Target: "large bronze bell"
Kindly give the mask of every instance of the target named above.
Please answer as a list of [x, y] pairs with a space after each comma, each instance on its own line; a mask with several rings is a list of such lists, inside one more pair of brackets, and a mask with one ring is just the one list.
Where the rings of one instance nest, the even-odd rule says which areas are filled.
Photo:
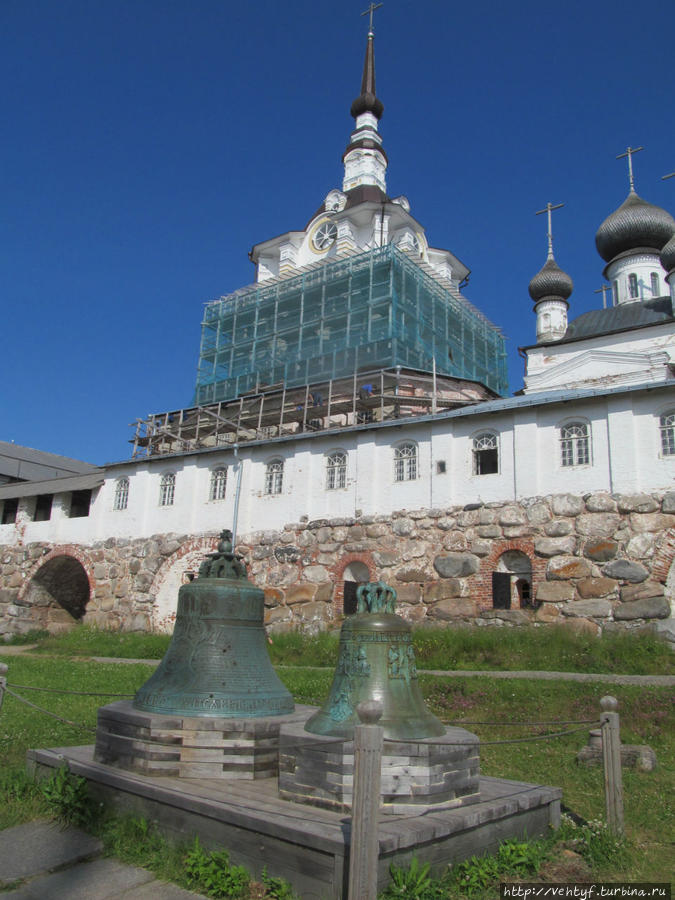
[[379, 582], [360, 586], [357, 590], [357, 614], [346, 619], [341, 630], [338, 661], [330, 693], [324, 706], [306, 722], [305, 731], [317, 734], [352, 739], [354, 726], [359, 723], [355, 708], [361, 700], [378, 700], [383, 706], [383, 714], [378, 724], [384, 728], [384, 737], [392, 739], [419, 739], [445, 734], [444, 724], [426, 709], [418, 682], [410, 624], [394, 613], [396, 594], [393, 588]]
[[188, 716], [220, 716], [230, 718], [245, 718], [283, 715], [294, 711], [293, 699], [276, 674], [269, 659], [263, 622], [264, 612], [264, 593], [248, 581], [243, 561], [232, 549], [231, 532], [223, 530], [217, 553], [210, 554], [201, 566], [197, 579], [180, 587], [175, 627], [169, 647], [157, 670], [135, 695], [133, 707], [148, 712]]

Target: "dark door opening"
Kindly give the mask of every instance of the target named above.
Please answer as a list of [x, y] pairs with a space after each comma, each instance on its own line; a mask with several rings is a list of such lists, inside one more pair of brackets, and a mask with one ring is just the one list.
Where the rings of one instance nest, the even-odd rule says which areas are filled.
[[507, 610], [511, 608], [511, 573], [493, 572], [492, 577], [492, 586], [493, 608], [498, 609], [505, 609]]

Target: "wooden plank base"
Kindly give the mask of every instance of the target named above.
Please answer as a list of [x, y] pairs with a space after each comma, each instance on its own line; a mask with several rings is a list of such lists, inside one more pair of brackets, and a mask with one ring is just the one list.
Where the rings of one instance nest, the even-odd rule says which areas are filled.
[[[67, 762], [73, 774], [87, 778], [93, 795], [120, 810], [152, 820], [172, 840], [191, 841], [197, 835], [205, 846], [229, 849], [233, 861], [244, 865], [257, 875], [265, 865], [270, 874], [287, 879], [304, 900], [319, 898], [341, 900], [347, 896], [349, 848], [351, 832], [349, 815], [279, 799], [276, 778], [253, 781], [145, 775], [123, 770], [95, 761], [93, 745], [28, 751], [28, 769], [38, 778]], [[430, 863], [437, 874], [450, 863], [487, 851], [494, 851], [501, 840], [545, 835], [551, 825], [558, 827], [560, 812], [561, 789], [485, 777], [480, 778], [480, 801], [464, 807], [421, 813], [413, 806], [404, 814], [381, 816], [379, 824], [378, 891], [389, 883], [389, 864], [407, 865], [413, 856]]]

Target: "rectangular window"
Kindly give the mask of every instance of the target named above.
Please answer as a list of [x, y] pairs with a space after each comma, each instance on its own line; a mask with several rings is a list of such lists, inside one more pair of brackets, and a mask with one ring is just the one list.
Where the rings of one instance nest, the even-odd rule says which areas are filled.
[[18, 510], [18, 498], [13, 498], [4, 501], [3, 507], [1, 524], [15, 524]]
[[91, 489], [83, 490], [73, 491], [71, 501], [69, 518], [88, 517], [90, 511]]
[[53, 495], [49, 494], [44, 495], [38, 495], [36, 499], [36, 503], [33, 521], [48, 521], [51, 517]]

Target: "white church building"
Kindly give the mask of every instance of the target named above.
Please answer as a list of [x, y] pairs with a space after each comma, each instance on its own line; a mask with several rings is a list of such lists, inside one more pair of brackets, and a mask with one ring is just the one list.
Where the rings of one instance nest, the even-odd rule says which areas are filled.
[[266, 590], [268, 627], [322, 629], [353, 611], [356, 584], [381, 578], [396, 588], [402, 613], [417, 623], [463, 622], [504, 627], [563, 623], [595, 633], [614, 628], [649, 627], [672, 634], [675, 538], [675, 314], [675, 219], [639, 197], [632, 186], [626, 200], [600, 224], [595, 240], [612, 293], [612, 305], [567, 320], [573, 281], [555, 264], [550, 233], [548, 259], [529, 285], [536, 318], [536, 341], [520, 350], [526, 358], [525, 388], [508, 397], [503, 334], [463, 294], [469, 269], [449, 250], [431, 246], [406, 197], [387, 195], [387, 158], [378, 128], [384, 107], [376, 94], [372, 30], [368, 35], [361, 90], [350, 110], [356, 123], [343, 156], [344, 183], [328, 193], [305, 227], [256, 244], [250, 254], [256, 269], [255, 282], [205, 306], [194, 404], [138, 420], [132, 459], [99, 468], [8, 444], [0, 444], [0, 634], [71, 626], [78, 620], [116, 628], [171, 628], [179, 584], [191, 578], [223, 527], [232, 528], [253, 580]]

